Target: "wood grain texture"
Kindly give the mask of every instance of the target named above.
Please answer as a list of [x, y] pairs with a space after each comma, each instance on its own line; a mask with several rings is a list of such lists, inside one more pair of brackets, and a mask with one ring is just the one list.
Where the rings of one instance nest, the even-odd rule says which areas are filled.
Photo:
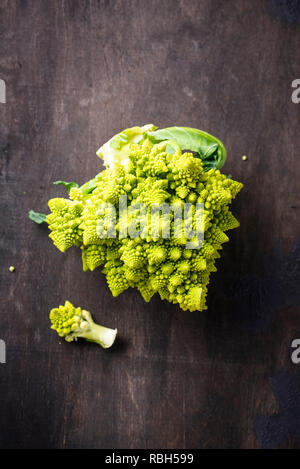
[[[280, 415], [280, 401], [270, 378], [280, 369], [299, 375], [300, 368], [290, 362], [290, 342], [300, 336], [299, 310], [300, 306], [300, 191], [299, 128], [300, 106], [291, 102], [291, 82], [300, 76], [299, 54], [300, 34], [299, 23], [290, 21], [270, 1], [113, 0], [0, 0], [0, 77], [6, 81], [7, 103], [0, 106], [0, 211], [1, 300], [0, 337], [7, 342], [7, 363], [0, 366], [0, 448], [257, 448], [263, 446], [300, 447], [299, 433], [280, 421], [273, 433], [260, 416]], [[232, 208], [242, 225], [232, 233], [209, 290], [209, 310], [204, 314], [185, 312], [155, 297], [147, 305], [133, 289], [113, 300], [101, 272], [82, 273], [80, 254], [75, 249], [61, 255], [47, 238], [47, 228], [34, 225], [27, 217], [28, 210], [46, 211], [48, 198], [64, 194], [64, 189], [51, 185], [56, 179], [85, 182], [102, 168], [95, 149], [122, 128], [152, 122], [159, 126], [186, 125], [203, 129], [219, 137], [227, 147], [228, 160], [223, 170], [246, 185]], [[61, 344], [49, 328], [48, 310], [67, 299], [92, 311], [97, 321], [119, 329], [119, 342], [107, 352], [91, 344]], [[11, 264], [17, 268], [13, 275], [7, 270]]]

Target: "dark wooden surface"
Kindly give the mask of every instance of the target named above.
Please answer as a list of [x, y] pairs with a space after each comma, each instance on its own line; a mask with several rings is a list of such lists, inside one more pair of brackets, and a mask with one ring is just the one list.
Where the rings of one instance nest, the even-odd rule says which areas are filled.
[[[291, 340], [300, 337], [300, 198], [299, 128], [300, 106], [291, 102], [291, 82], [300, 76], [299, 54], [300, 38], [298, 2], [290, 2], [292, 10], [285, 9], [280, 1], [257, 0], [223, 1], [169, 0], [95, 1], [0, 0], [0, 77], [7, 82], [7, 104], [0, 104], [0, 222], [1, 290], [0, 336], [7, 344], [7, 364], [0, 364], [0, 446], [4, 448], [56, 447], [65, 448], [219, 448], [300, 447], [299, 365], [291, 364]], [[101, 271], [82, 273], [80, 254], [75, 248], [62, 255], [47, 237], [47, 227], [38, 227], [27, 219], [28, 210], [46, 211], [48, 198], [65, 193], [51, 184], [56, 179], [85, 182], [102, 168], [95, 152], [101, 143], [123, 128], [152, 122], [159, 126], [186, 125], [201, 128], [219, 137], [227, 147], [229, 157], [224, 170], [246, 186], [232, 207], [242, 226], [231, 234], [209, 289], [209, 309], [205, 314], [185, 312], [155, 297], [147, 305], [134, 289], [113, 300]], [[90, 344], [63, 344], [49, 328], [48, 310], [67, 299], [92, 311], [99, 322], [119, 329], [119, 341], [107, 352]], [[8, 271], [10, 264], [16, 267], [15, 274]]]

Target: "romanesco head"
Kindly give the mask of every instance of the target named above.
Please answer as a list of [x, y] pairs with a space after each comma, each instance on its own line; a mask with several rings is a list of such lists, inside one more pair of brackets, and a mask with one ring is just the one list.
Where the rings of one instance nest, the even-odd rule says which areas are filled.
[[[238, 226], [238, 222], [229, 210], [229, 205], [243, 186], [238, 182], [228, 178], [217, 169], [205, 170], [203, 161], [187, 151], [183, 153], [175, 141], [170, 145], [166, 142], [154, 143], [145, 133], [145, 128], [133, 128], [119, 134], [103, 147], [100, 152], [111, 156], [122, 149], [122, 158], [111, 164], [93, 180], [93, 190], [86, 195], [87, 182], [82, 188], [71, 189], [71, 199], [53, 199], [48, 203], [52, 213], [47, 218], [54, 244], [62, 251], [73, 245], [81, 247], [84, 270], [93, 270], [102, 264], [109, 286], [114, 297], [130, 287], [136, 287], [147, 302], [157, 291], [161, 298], [190, 311], [206, 309], [206, 295], [211, 272], [217, 271], [215, 263], [223, 244], [230, 240], [225, 232]], [[54, 329], [68, 341], [78, 337], [78, 332], [89, 326], [89, 316], [79, 308], [75, 309], [67, 302], [64, 307], [56, 308], [52, 314]], [[148, 226], [150, 206], [168, 204], [173, 208], [171, 218], [161, 217], [158, 232]], [[204, 204], [204, 243], [200, 243], [190, 235], [195, 226], [195, 204]], [[175, 216], [176, 210], [183, 210], [184, 204], [190, 204], [192, 208], [189, 216], [190, 228], [178, 235], [182, 228], [182, 220]], [[126, 197], [128, 211], [120, 213], [119, 197]], [[104, 217], [100, 209], [108, 203], [110, 208]], [[187, 240], [191, 241], [191, 247], [187, 248]], [[170, 232], [170, 237], [161, 235]], [[140, 204], [147, 209], [140, 209]]]

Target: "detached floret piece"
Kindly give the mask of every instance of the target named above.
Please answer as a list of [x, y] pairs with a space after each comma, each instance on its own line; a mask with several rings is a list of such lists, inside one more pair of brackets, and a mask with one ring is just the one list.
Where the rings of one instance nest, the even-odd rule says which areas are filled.
[[58, 308], [54, 308], [50, 311], [51, 329], [56, 330], [59, 336], [64, 338], [68, 342], [77, 341], [78, 338], [82, 338], [90, 342], [94, 342], [100, 345], [104, 348], [108, 348], [112, 346], [115, 340], [117, 333], [117, 329], [112, 329], [96, 324], [93, 320], [90, 312], [81, 309], [80, 307], [76, 308], [68, 301], [66, 301], [64, 306], [60, 305]]

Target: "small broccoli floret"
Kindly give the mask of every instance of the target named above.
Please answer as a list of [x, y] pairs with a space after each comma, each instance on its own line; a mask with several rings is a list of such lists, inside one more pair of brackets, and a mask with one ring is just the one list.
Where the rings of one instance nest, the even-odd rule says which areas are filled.
[[76, 308], [68, 301], [66, 301], [64, 306], [60, 305], [58, 308], [54, 308], [50, 311], [51, 329], [56, 330], [59, 336], [64, 338], [68, 342], [77, 341], [78, 338], [82, 338], [90, 342], [94, 342], [100, 345], [104, 348], [108, 348], [112, 346], [115, 340], [117, 333], [117, 329], [112, 329], [96, 324], [93, 320], [90, 312], [81, 309], [80, 307]]

